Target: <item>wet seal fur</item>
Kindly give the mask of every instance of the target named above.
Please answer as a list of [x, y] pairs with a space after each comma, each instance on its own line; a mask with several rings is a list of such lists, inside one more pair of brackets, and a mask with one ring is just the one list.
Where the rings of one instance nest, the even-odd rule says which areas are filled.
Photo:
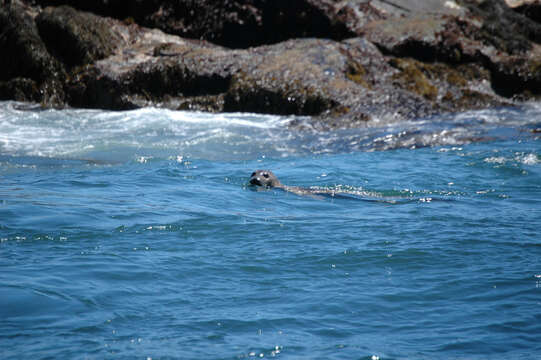
[[283, 188], [284, 186], [280, 182], [273, 172], [269, 170], [257, 170], [252, 173], [249, 181], [251, 185], [261, 186], [263, 187], [270, 188], [274, 187]]
[[428, 202], [441, 199], [435, 198], [414, 198], [388, 197], [363, 191], [355, 193], [332, 189], [317, 189], [283, 185], [272, 171], [268, 170], [256, 170], [251, 175], [249, 181], [250, 185], [258, 187], [258, 189], [267, 189], [276, 188], [299, 195], [321, 200], [325, 198], [338, 198], [342, 199], [391, 204], [403, 204], [411, 202]]
[[329, 195], [333, 197], [335, 196], [335, 191], [325, 191], [305, 188], [293, 186], [289, 186], [283, 185], [272, 171], [268, 170], [256, 170], [251, 174], [249, 182], [251, 185], [258, 186], [268, 189], [273, 188], [277, 188], [281, 189], [285, 191], [294, 193], [298, 195], [307, 195], [316, 198], [322, 198], [316, 195]]

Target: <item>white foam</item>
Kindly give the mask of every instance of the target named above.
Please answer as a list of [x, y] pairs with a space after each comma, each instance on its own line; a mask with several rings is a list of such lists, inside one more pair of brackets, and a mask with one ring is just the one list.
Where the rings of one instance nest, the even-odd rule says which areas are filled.
[[531, 153], [526, 154], [520, 153], [516, 153], [514, 157], [506, 157], [502, 156], [488, 157], [484, 159], [484, 162], [498, 164], [505, 164], [509, 162], [515, 163], [519, 163], [527, 165], [535, 165], [541, 163], [540, 157], [538, 155]]
[[507, 162], [507, 159], [504, 157], [489, 157], [484, 159], [484, 162], [491, 163], [499, 164], [503, 164]]
[[533, 165], [538, 164], [541, 162], [539, 156], [538, 156], [535, 154], [530, 153], [519, 157], [519, 161], [527, 165]]
[[[461, 145], [483, 137], [487, 130], [495, 127], [539, 123], [541, 116], [541, 103], [528, 105], [520, 109], [511, 108], [507, 109], [498, 108], [452, 114], [431, 118], [362, 128], [322, 132], [308, 126], [306, 130], [292, 131], [287, 126], [293, 121], [304, 124], [310, 124], [310, 118], [254, 114], [250, 113], [221, 113], [217, 114], [146, 108], [130, 111], [108, 111], [75, 109], [57, 110], [21, 109], [21, 105], [13, 102], [0, 102], [0, 154], [78, 158], [106, 160], [113, 156], [115, 161], [124, 160], [177, 157], [180, 153], [184, 158], [195, 157], [213, 160], [220, 159], [255, 159], [265, 155], [269, 157], [281, 157], [359, 151], [385, 150], [400, 148], [414, 148], [439, 145], [453, 146], [452, 150]], [[527, 165], [539, 164], [539, 156], [535, 154], [521, 154], [519, 159], [493, 157], [485, 159], [486, 162], [501, 163], [508, 161], [517, 161]]]
[[178, 111], [150, 108], [119, 112], [91, 110], [61, 110], [33, 111], [19, 110], [17, 103], [0, 103], [0, 133], [0, 152], [4, 154], [55, 157], [79, 157], [92, 152], [106, 153], [120, 149], [146, 150], [138, 154], [140, 160], [150, 158], [155, 148], [164, 151], [170, 150], [175, 153], [197, 153], [206, 158], [206, 151], [212, 152], [208, 157], [217, 157], [221, 153], [248, 152], [253, 148], [254, 138], [260, 136], [268, 144], [275, 142], [283, 151], [287, 151], [288, 146], [284, 146], [283, 141], [287, 123], [291, 121], [292, 117], [238, 113], [218, 114]]

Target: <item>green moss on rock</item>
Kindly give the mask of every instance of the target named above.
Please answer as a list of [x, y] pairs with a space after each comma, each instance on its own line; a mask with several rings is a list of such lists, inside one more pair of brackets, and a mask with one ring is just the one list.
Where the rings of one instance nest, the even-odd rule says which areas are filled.
[[400, 71], [397, 74], [393, 75], [393, 79], [402, 87], [407, 90], [415, 93], [429, 100], [436, 100], [438, 93], [438, 88], [432, 84], [422, 71], [420, 67], [418, 66], [419, 62], [412, 59], [393, 58], [390, 62], [391, 65]]
[[367, 73], [366, 69], [360, 64], [357, 62], [350, 60], [347, 64], [346, 77], [350, 80], [368, 89], [372, 89], [371, 88], [370, 84], [366, 81], [365, 77]]

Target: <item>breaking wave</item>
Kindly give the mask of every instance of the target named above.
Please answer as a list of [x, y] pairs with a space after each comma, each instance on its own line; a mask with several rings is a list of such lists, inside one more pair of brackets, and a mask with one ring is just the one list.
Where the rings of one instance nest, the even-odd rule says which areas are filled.
[[[306, 117], [280, 116], [243, 113], [226, 113], [216, 114], [149, 108], [119, 112], [81, 109], [43, 110], [37, 106], [12, 102], [0, 102], [0, 154], [14, 156], [34, 156], [56, 158], [78, 158], [105, 161], [124, 161], [136, 158], [188, 157], [215, 160], [246, 160], [264, 157], [279, 158], [283, 157], [368, 151], [390, 150], [400, 148], [415, 148], [431, 146], [459, 146], [470, 142], [541, 137], [541, 104], [537, 103], [515, 108], [498, 108], [443, 115], [431, 118], [380, 126], [376, 122], [363, 128], [321, 131], [311, 126], [311, 119]], [[533, 158], [525, 161], [539, 161]], [[302, 127], [292, 126], [301, 123]]]

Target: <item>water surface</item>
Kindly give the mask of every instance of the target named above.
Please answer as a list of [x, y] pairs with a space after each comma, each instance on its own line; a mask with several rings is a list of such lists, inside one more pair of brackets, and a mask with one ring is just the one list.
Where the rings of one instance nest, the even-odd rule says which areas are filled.
[[[537, 359], [541, 354], [541, 235], [541, 105], [534, 104], [521, 108], [489, 109], [403, 123], [332, 132], [290, 131], [287, 124], [310, 119], [248, 114], [208, 114], [149, 109], [126, 112], [83, 110], [40, 110], [25, 104], [0, 103], [0, 354], [7, 358], [172, 358], [249, 359], [273, 357], [291, 359]], [[246, 185], [250, 173], [259, 168], [272, 169], [285, 184], [334, 191], [341, 196], [318, 198], [300, 196], [277, 189], [258, 191]]]

